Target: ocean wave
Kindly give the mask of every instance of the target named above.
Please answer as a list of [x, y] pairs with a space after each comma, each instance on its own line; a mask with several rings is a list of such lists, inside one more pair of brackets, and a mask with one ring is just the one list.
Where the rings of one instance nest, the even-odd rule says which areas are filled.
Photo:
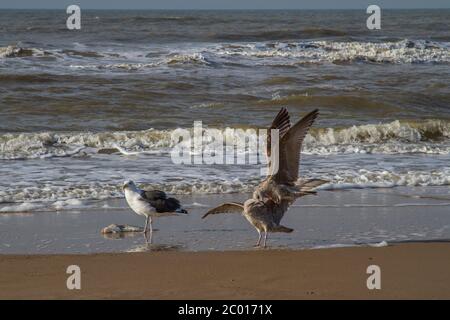
[[33, 54], [33, 49], [26, 49], [14, 46], [8, 46], [6, 47], [0, 47], [0, 58], [8, 58], [21, 57], [25, 57], [32, 56]]
[[24, 48], [17, 46], [0, 47], [0, 58], [20, 58], [32, 56], [52, 56], [59, 59], [72, 61], [76, 60], [78, 64], [69, 64], [70, 67], [82, 69], [113, 69], [134, 70], [164, 66], [169, 67], [175, 65], [193, 65], [213, 67], [226, 64], [234, 65], [238, 64], [251, 66], [258, 65], [286, 65], [293, 66], [305, 64], [314, 64], [333, 63], [337, 64], [356, 63], [385, 63], [400, 64], [423, 63], [446, 64], [450, 63], [450, 43], [445, 41], [415, 40], [404, 39], [399, 41], [393, 41], [379, 42], [315, 40], [313, 41], [241, 42], [218, 44], [211, 44], [204, 46], [198, 44], [183, 50], [159, 51], [149, 54], [142, 48], [137, 49], [125, 48], [118, 52], [116, 47], [112, 53], [110, 48], [76, 50], [72, 48], [54, 49], [47, 51], [35, 48]]
[[207, 59], [202, 53], [193, 53], [191, 54], [174, 54], [168, 57], [165, 62], [167, 65], [180, 64], [193, 64], [210, 65], [213, 63]]
[[164, 66], [191, 65], [201, 65], [210, 66], [214, 64], [213, 62], [208, 60], [202, 53], [183, 54], [171, 54], [166, 57], [161, 58], [157, 59], [153, 62], [129, 62], [107, 63], [101, 63], [71, 64], [70, 68], [74, 69], [87, 70], [115, 70], [134, 71]]
[[[341, 128], [313, 128], [307, 136], [304, 145], [304, 152], [312, 154], [365, 153], [413, 153], [450, 154], [450, 121], [440, 120], [408, 121], [397, 121], [387, 123], [371, 124]], [[166, 152], [175, 145], [171, 138], [172, 130], [162, 130], [150, 129], [141, 131], [123, 131], [94, 133], [84, 132], [61, 133], [57, 132], [23, 133], [9, 133], [0, 135], [0, 159], [6, 160], [30, 159], [56, 157], [78, 156], [88, 148], [93, 148], [95, 152], [101, 153], [105, 150], [119, 151], [117, 145], [127, 152], [157, 151]]]
[[157, 62], [153, 63], [122, 63], [100, 64], [76, 65], [72, 65], [69, 67], [76, 69], [82, 69], [86, 70], [90, 69], [107, 70], [115, 70], [113, 69], [120, 70], [133, 71], [160, 66], [161, 64], [160, 62]]
[[409, 143], [429, 142], [450, 139], [450, 121], [440, 120], [408, 121], [401, 121], [397, 120], [389, 123], [371, 124], [342, 128], [316, 128], [311, 130], [305, 141], [306, 147], [313, 146], [345, 145], [349, 144], [356, 145], [364, 143], [374, 144], [394, 142]]
[[[33, 210], [42, 209], [48, 210], [52, 207], [56, 210], [61, 210], [72, 204], [70, 209], [74, 209], [78, 203], [73, 199], [84, 200], [102, 200], [118, 198], [123, 198], [122, 183], [91, 183], [87, 184], [74, 184], [60, 185], [42, 184], [27, 187], [16, 188], [12, 187], [0, 191], [0, 203], [6, 204], [0, 208], [0, 212], [13, 212], [16, 207], [15, 203], [22, 203], [29, 202], [34, 204], [29, 207]], [[196, 194], [218, 194], [242, 192], [252, 192], [257, 183], [255, 179], [251, 179], [244, 181], [234, 179], [232, 180], [206, 181], [200, 180], [185, 182], [159, 182], [140, 184], [141, 188], [156, 189], [163, 190], [168, 193], [181, 195]], [[27, 207], [19, 207], [18, 210], [26, 211]], [[44, 206], [41, 202], [45, 202]]]
[[340, 170], [339, 173], [335, 173], [327, 175], [321, 178], [330, 180], [330, 183], [319, 187], [319, 190], [361, 189], [368, 188], [389, 188], [401, 186], [445, 186], [450, 185], [450, 168], [443, 168], [442, 170], [422, 171], [411, 170], [406, 172], [395, 172], [387, 170], [368, 170], [364, 169], [356, 170]]
[[61, 50], [60, 53], [63, 54], [70, 56], [80, 57], [91, 58], [101, 58], [105, 56], [101, 54], [94, 51], [82, 51], [70, 49], [63, 49], [65, 50]]
[[60, 200], [52, 202], [43, 202], [39, 201], [29, 202], [26, 201], [18, 204], [9, 204], [5, 206], [0, 207], [0, 213], [21, 213], [25, 212], [48, 211], [76, 210], [84, 210], [93, 208], [96, 206], [93, 204], [89, 204], [85, 201], [78, 199], [69, 199], [67, 200]]
[[171, 131], [149, 129], [142, 131], [132, 131], [92, 133], [62, 133], [50, 132], [36, 133], [6, 134], [0, 135], [0, 159], [6, 160], [31, 159], [53, 157], [64, 157], [78, 154], [84, 148], [94, 148], [98, 150], [115, 148], [116, 144], [125, 148], [140, 151], [146, 149], [157, 149], [170, 147], [171, 141]]
[[[24, 187], [10, 187], [0, 191], [0, 213], [36, 211], [54, 211], [92, 208], [90, 201], [117, 198], [124, 198], [120, 183], [99, 183], [81, 184], [73, 183], [65, 185], [52, 185], [48, 183]], [[331, 183], [320, 186], [319, 190], [361, 189], [370, 188], [391, 188], [399, 186], [450, 186], [450, 167], [445, 169], [428, 171], [414, 170], [402, 172], [397, 172], [386, 170], [367, 170], [363, 169], [357, 170], [339, 170], [339, 172], [321, 173], [321, 178], [326, 179]], [[164, 181], [140, 184], [141, 188], [159, 189], [171, 194], [185, 195], [196, 194], [251, 193], [259, 182], [261, 177], [252, 177], [245, 179], [235, 179], [227, 180], [223, 179], [212, 181], [198, 179], [187, 181]]]
[[284, 64], [322, 63], [327, 62], [338, 63], [355, 62], [388, 63], [404, 64], [409, 63], [450, 63], [450, 47], [448, 42], [433, 42], [426, 40], [404, 40], [395, 42], [365, 42], [353, 41], [349, 42], [335, 41], [314, 41], [292, 42], [259, 43], [224, 45], [221, 47], [217, 48], [217, 54], [224, 56], [238, 56], [258, 58], [282, 58], [287, 59]]
[[50, 55], [50, 53], [46, 51], [40, 49], [34, 48], [23, 48], [19, 46], [12, 45], [4, 47], [0, 47], [0, 59], [3, 58], [21, 58], [35, 56], [46, 56]]

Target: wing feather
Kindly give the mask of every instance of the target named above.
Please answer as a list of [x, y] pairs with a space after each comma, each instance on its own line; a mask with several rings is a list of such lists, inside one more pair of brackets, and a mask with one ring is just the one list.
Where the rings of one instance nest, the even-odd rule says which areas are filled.
[[241, 203], [233, 202], [229, 202], [231, 203], [224, 203], [216, 207], [211, 209], [204, 215], [203, 215], [202, 219], [206, 218], [207, 216], [212, 214], [229, 213], [242, 213], [244, 209], [244, 205]]
[[293, 126], [288, 131], [280, 140], [279, 161], [279, 167], [278, 172], [273, 176], [278, 183], [293, 183], [298, 180], [299, 174], [300, 154], [304, 138], [317, 117], [319, 113], [318, 109], [315, 109], [300, 120]]
[[177, 209], [181, 209], [181, 205], [178, 199], [174, 198], [168, 198], [165, 192], [158, 190], [142, 190], [140, 194], [142, 198], [142, 200], [147, 202], [151, 204], [151, 206], [155, 208], [156, 212], [160, 213], [167, 212], [173, 212], [177, 210]]
[[142, 190], [141, 195], [145, 199], [153, 201], [163, 199], [167, 199], [167, 197], [166, 193], [160, 190]]
[[291, 127], [290, 116], [286, 108], [282, 107], [272, 122], [271, 126], [269, 127], [267, 132], [266, 149], [266, 153], [269, 172], [270, 173], [272, 168], [271, 167], [271, 157], [272, 151], [271, 153], [272, 135], [272, 129], [276, 129], [279, 130], [278, 134], [278, 138], [281, 139]]

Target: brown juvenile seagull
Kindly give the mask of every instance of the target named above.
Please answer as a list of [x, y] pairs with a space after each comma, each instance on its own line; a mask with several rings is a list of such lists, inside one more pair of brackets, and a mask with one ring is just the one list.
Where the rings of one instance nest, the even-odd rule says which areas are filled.
[[256, 229], [259, 235], [256, 247], [260, 246], [262, 235], [264, 233], [263, 247], [266, 248], [267, 236], [268, 232], [282, 232], [289, 233], [293, 231], [293, 229], [280, 225], [281, 218], [292, 202], [291, 201], [283, 200], [279, 204], [275, 204], [272, 200], [268, 200], [265, 202], [251, 198], [242, 203], [232, 202], [223, 204], [208, 211], [202, 218], [203, 219], [212, 214], [227, 213], [241, 213]]
[[[254, 192], [253, 198], [263, 201], [269, 199], [278, 204], [282, 199], [293, 201], [299, 197], [311, 193], [312, 189], [326, 182], [325, 180], [315, 179], [305, 181], [299, 180], [299, 170], [301, 150], [304, 138], [320, 112], [316, 109], [306, 115], [291, 127], [289, 114], [285, 108], [282, 108], [275, 118], [269, 130], [266, 146], [266, 152], [268, 159], [268, 176], [258, 186]], [[279, 140], [278, 149], [278, 154], [272, 155], [272, 143], [271, 138], [273, 129], [278, 130]]]
[[293, 229], [280, 225], [280, 221], [291, 204], [299, 197], [310, 194], [316, 194], [313, 189], [328, 181], [317, 179], [302, 181], [298, 180], [299, 174], [300, 153], [303, 141], [309, 129], [318, 115], [318, 109], [312, 111], [291, 127], [289, 114], [286, 109], [282, 108], [273, 121], [268, 131], [278, 130], [279, 142], [279, 157], [273, 156], [275, 150], [271, 150], [272, 144], [272, 134], [268, 134], [266, 152], [268, 159], [269, 173], [265, 180], [260, 183], [253, 194], [253, 198], [249, 199], [242, 204], [237, 202], [225, 203], [208, 211], [202, 218], [212, 214], [227, 213], [241, 213], [256, 229], [259, 235], [256, 246], [260, 245], [263, 232], [264, 236], [263, 246], [266, 247], [267, 237], [268, 232], [280, 232], [291, 233]]

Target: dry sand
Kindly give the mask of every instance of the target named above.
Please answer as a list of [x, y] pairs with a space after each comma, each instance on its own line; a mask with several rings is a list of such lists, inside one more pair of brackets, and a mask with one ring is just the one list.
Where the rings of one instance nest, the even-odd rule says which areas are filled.
[[[142, 299], [331, 299], [430, 298], [435, 299], [450, 298], [450, 243], [411, 243], [379, 248], [363, 247], [311, 250], [264, 250], [224, 252], [159, 252], [82, 255], [0, 255], [0, 299], [46, 299], [50, 298], [89, 299], [93, 298]], [[66, 267], [73, 264], [80, 265], [82, 274], [82, 289], [70, 291], [66, 287]], [[373, 264], [381, 267], [381, 290], [368, 290], [366, 286], [366, 268]]]

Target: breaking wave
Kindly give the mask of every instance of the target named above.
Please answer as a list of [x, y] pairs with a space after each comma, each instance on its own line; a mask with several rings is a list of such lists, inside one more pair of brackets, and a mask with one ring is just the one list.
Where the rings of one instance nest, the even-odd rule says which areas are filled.
[[70, 61], [76, 60], [77, 64], [68, 64], [70, 68], [87, 69], [114, 69], [135, 70], [165, 66], [182, 65], [216, 66], [241, 64], [251, 66], [260, 64], [269, 65], [287, 65], [332, 63], [339, 64], [364, 62], [369, 63], [385, 63], [400, 64], [423, 63], [446, 64], [450, 63], [450, 43], [425, 40], [406, 40], [387, 42], [335, 41], [324, 40], [320, 41], [241, 42], [237, 43], [213, 44], [205, 46], [196, 45], [185, 50], [177, 50], [166, 52], [147, 52], [133, 51], [132, 47], [119, 52], [111, 52], [107, 47], [101, 52], [91, 50], [53, 49], [49, 51], [33, 48], [23, 48], [16, 46], [0, 47], [0, 58], [20, 58], [34, 56], [51, 56], [64, 60], [68, 57]]
[[29, 57], [35, 55], [44, 55], [45, 53], [46, 52], [37, 49], [31, 48], [22, 48], [17, 46], [11, 45], [10, 46], [4, 47], [0, 47], [0, 58], [16, 58]]
[[29, 159], [55, 157], [64, 157], [76, 155], [85, 148], [95, 148], [98, 152], [103, 153], [108, 149], [113, 149], [116, 145], [120, 145], [128, 149], [138, 150], [149, 149], [157, 149], [170, 147], [170, 143], [171, 131], [156, 130], [150, 129], [145, 131], [86, 133], [58, 133], [54, 132], [32, 133], [8, 134], [0, 135], [0, 159], [7, 160]]
[[[314, 128], [305, 139], [304, 153], [322, 155], [347, 153], [351, 154], [368, 153], [396, 154], [411, 153], [450, 154], [450, 121], [438, 120], [424, 121], [394, 121], [389, 123], [373, 124], [341, 128]], [[39, 133], [6, 134], [0, 135], [0, 159], [27, 159], [61, 157], [98, 157], [99, 164], [107, 158], [121, 163], [123, 155], [139, 155], [143, 152], [170, 152], [172, 145], [171, 130], [158, 130], [151, 129], [142, 131], [107, 132], [95, 133], [59, 133], [55, 132]], [[70, 179], [52, 183], [52, 172], [44, 179], [32, 172], [37, 177], [29, 183], [6, 184], [0, 188], [0, 213], [33, 211], [64, 210], [68, 209], [81, 210], [90, 204], [83, 201], [100, 200], [123, 197], [121, 186], [123, 178], [122, 174], [113, 174], [116, 168], [101, 170], [96, 177], [88, 178], [75, 167]], [[341, 161], [338, 169], [322, 170], [316, 173], [306, 166], [301, 173], [306, 177], [320, 177], [331, 182], [320, 187], [325, 190], [367, 188], [388, 188], [400, 186], [450, 186], [450, 168], [445, 165], [446, 156], [440, 160], [441, 165], [429, 169], [416, 165], [401, 167], [369, 165], [363, 169], [345, 165]], [[142, 187], [157, 188], [173, 194], [241, 193], [252, 191], [262, 178], [256, 173], [260, 170], [256, 167], [251, 170], [239, 171], [228, 175], [219, 168], [212, 174], [205, 175], [196, 171], [184, 172], [180, 178], [169, 175], [152, 175], [151, 181]], [[150, 166], [159, 164], [166, 156], [142, 158], [141, 166], [148, 161]], [[31, 170], [36, 170], [35, 164], [30, 163]], [[66, 173], [62, 172], [64, 178]]]
[[369, 188], [390, 188], [400, 186], [441, 186], [450, 185], [450, 168], [443, 168], [442, 170], [424, 171], [418, 171], [412, 170], [405, 172], [395, 172], [387, 170], [368, 170], [364, 169], [356, 170], [342, 170], [337, 174], [330, 174], [329, 177], [321, 177], [327, 179], [331, 182], [318, 188], [324, 190]]
[[387, 63], [450, 63], [450, 46], [448, 42], [433, 42], [426, 40], [403, 40], [395, 42], [367, 42], [313, 41], [291, 42], [259, 43], [236, 45], [225, 45], [216, 52], [221, 55], [242, 56], [261, 58], [286, 58], [290, 60], [285, 63], [316, 63], [331, 62], [335, 63], [356, 62]]
[[[410, 121], [397, 121], [388, 123], [372, 124], [342, 128], [313, 128], [305, 139], [304, 148], [304, 153], [317, 154], [362, 153], [386, 153], [390, 154], [407, 153], [450, 154], [450, 121], [440, 120]], [[168, 152], [174, 145], [171, 139], [172, 130], [160, 130], [150, 129], [142, 131], [126, 131], [91, 133], [87, 132], [72, 132], [67, 133], [53, 132], [29, 133], [9, 133], [0, 135], [0, 159], [5, 160], [33, 159], [40, 158], [78, 156], [88, 153], [113, 153], [119, 151], [115, 146], [119, 146], [125, 150], [134, 152], [149, 151], [155, 151]]]
[[[3, 190], [0, 189], [0, 203], [6, 204], [0, 208], [0, 213], [5, 212], [14, 212], [17, 206], [14, 203], [32, 202], [33, 206], [30, 205], [30, 210], [43, 209], [48, 210], [52, 206], [56, 209], [63, 209], [68, 205], [72, 205], [71, 209], [77, 204], [82, 205], [72, 199], [87, 200], [103, 200], [123, 197], [122, 183], [103, 183], [75, 184], [55, 186], [49, 184], [37, 185], [24, 188], [10, 188]], [[216, 181], [204, 181], [200, 180], [185, 182], [157, 182], [150, 184], [141, 185], [141, 187], [161, 190], [173, 194], [216, 194], [242, 192], [252, 192], [257, 180], [253, 179], [242, 181], [236, 179], [228, 181], [224, 180]], [[17, 210], [27, 211], [27, 207], [19, 207]], [[41, 205], [40, 202], [48, 202], [46, 206]], [[61, 202], [66, 201], [66, 203]]]
[[[114, 198], [123, 198], [121, 183], [101, 183], [58, 185], [42, 184], [26, 187], [12, 187], [0, 191], [0, 213], [36, 211], [53, 211], [89, 208], [93, 207], [86, 201], [97, 200], [104, 200]], [[390, 188], [400, 186], [445, 186], [450, 185], [450, 167], [442, 170], [428, 171], [416, 171], [412, 170], [400, 173], [386, 170], [341, 170], [337, 173], [322, 174], [321, 178], [327, 179], [331, 182], [318, 188], [324, 190], [354, 189], [365, 188]], [[212, 194], [235, 193], [250, 193], [260, 181], [260, 176], [254, 178], [212, 181], [198, 179], [196, 180], [176, 182], [170, 181], [157, 182], [149, 184], [141, 184], [141, 187], [159, 189], [172, 194]]]
[[305, 152], [318, 154], [337, 153], [424, 153], [447, 154], [450, 152], [450, 147], [448, 139], [450, 136], [450, 122], [442, 120], [412, 121], [396, 121], [383, 124], [372, 124], [357, 126], [346, 128], [321, 128], [312, 130], [305, 140]]

